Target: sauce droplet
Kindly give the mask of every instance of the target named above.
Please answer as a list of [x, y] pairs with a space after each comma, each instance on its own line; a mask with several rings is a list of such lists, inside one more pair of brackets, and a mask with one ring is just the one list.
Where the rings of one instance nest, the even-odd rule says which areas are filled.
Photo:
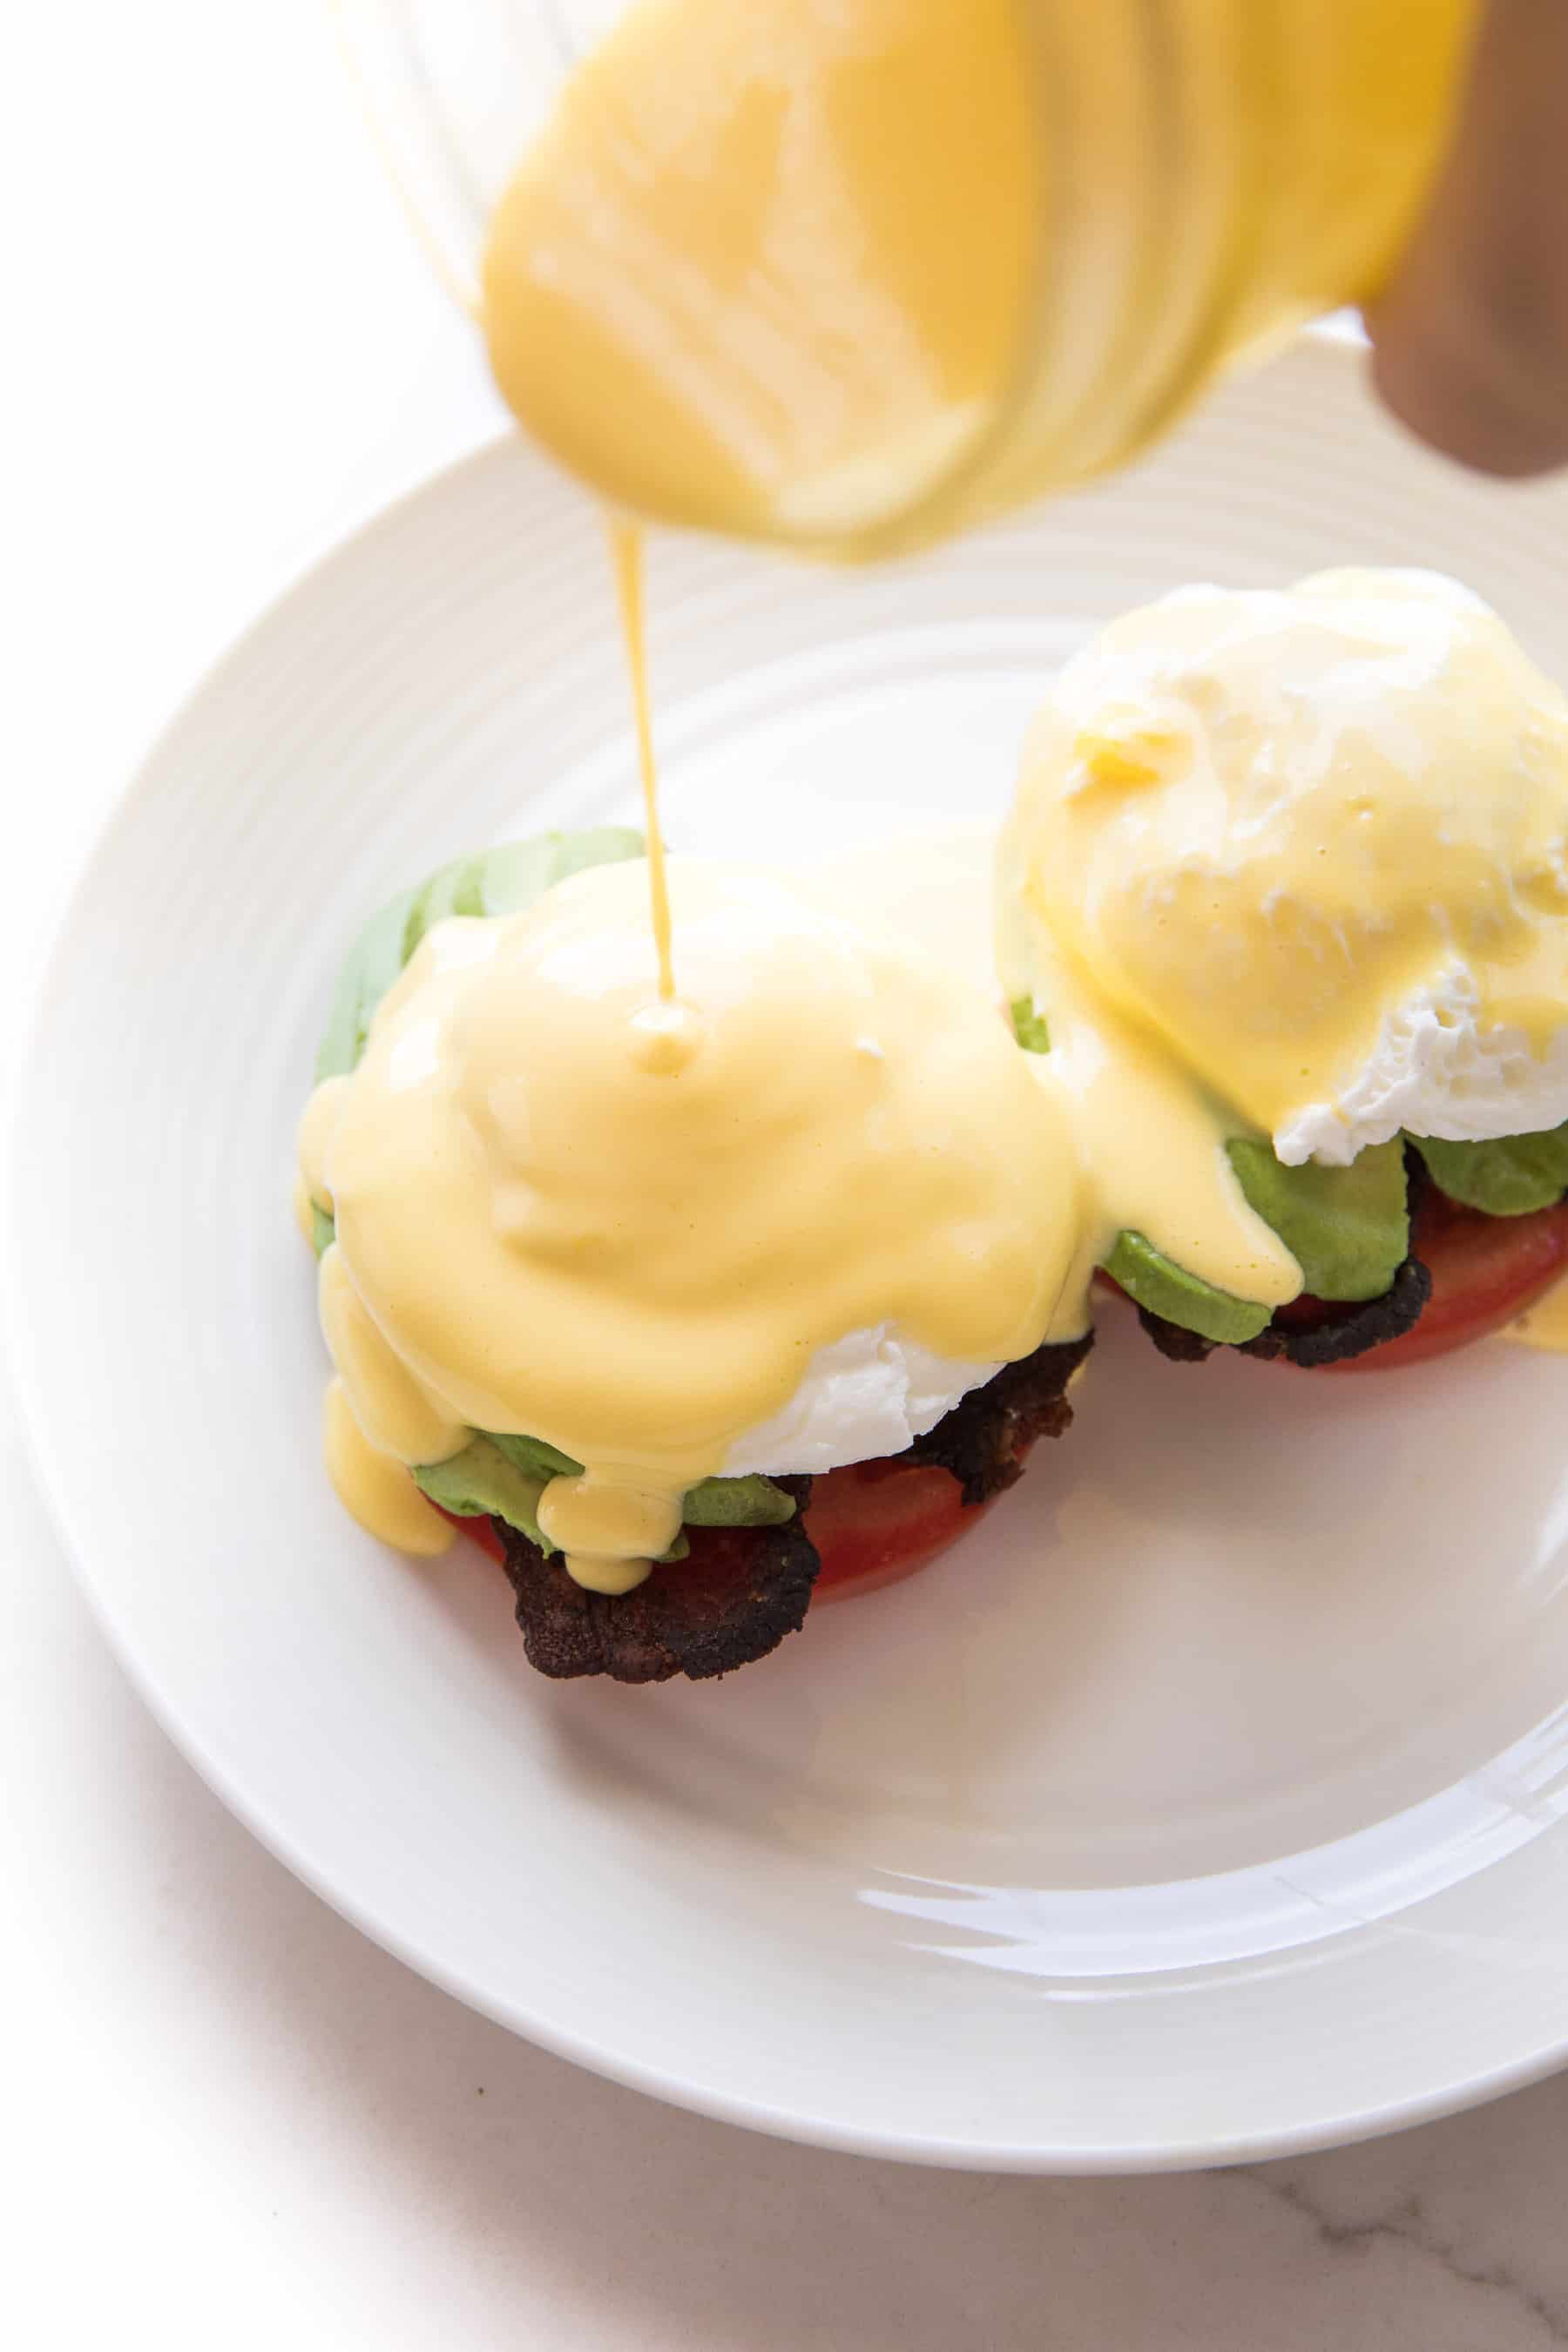
[[630, 1018], [632, 1060], [638, 1068], [659, 1076], [677, 1075], [690, 1066], [702, 1040], [705, 1025], [698, 1011], [678, 999], [661, 1000], [640, 1008]]

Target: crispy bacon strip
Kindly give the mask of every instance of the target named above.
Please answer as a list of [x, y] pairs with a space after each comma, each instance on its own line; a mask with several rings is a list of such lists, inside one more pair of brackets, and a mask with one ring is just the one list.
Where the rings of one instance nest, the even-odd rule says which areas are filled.
[[947, 1469], [959, 1482], [964, 1505], [978, 1506], [1017, 1481], [1028, 1449], [1039, 1437], [1061, 1435], [1073, 1417], [1067, 1392], [1071, 1378], [1086, 1359], [1092, 1344], [1092, 1333], [1075, 1342], [1044, 1345], [1029, 1357], [1005, 1366], [985, 1386], [972, 1391], [902, 1458]]
[[[536, 1669], [554, 1678], [600, 1674], [630, 1684], [720, 1676], [766, 1654], [804, 1622], [818, 1570], [819, 1559], [802, 1522], [813, 1482], [805, 1476], [775, 1480], [797, 1498], [797, 1517], [780, 1528], [689, 1530], [689, 1557], [656, 1567], [642, 1585], [622, 1597], [594, 1594], [574, 1583], [558, 1555], [547, 1558], [521, 1534], [496, 1519], [527, 1655]], [[1068, 1345], [1044, 1347], [974, 1391], [900, 1460], [945, 1468], [959, 1481], [965, 1505], [978, 1505], [1017, 1480], [1027, 1448], [1040, 1436], [1059, 1434], [1072, 1418], [1065, 1390], [1092, 1343], [1088, 1338]]]
[[[1256, 1339], [1240, 1344], [1236, 1351], [1268, 1360], [1284, 1360], [1300, 1368], [1321, 1368], [1358, 1357], [1412, 1328], [1419, 1319], [1431, 1294], [1431, 1275], [1421, 1261], [1411, 1255], [1399, 1269], [1389, 1290], [1376, 1300], [1346, 1305], [1291, 1302]], [[1139, 1320], [1154, 1345], [1169, 1359], [1179, 1361], [1204, 1361], [1221, 1345], [1138, 1307]]]

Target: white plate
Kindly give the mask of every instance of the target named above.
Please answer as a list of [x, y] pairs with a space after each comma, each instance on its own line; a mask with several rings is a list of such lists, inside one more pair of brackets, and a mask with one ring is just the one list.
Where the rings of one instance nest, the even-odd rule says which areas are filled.
[[[162, 742], [99, 844], [44, 986], [24, 1101], [13, 1275], [20, 1387], [43, 1479], [89, 1591], [147, 1696], [203, 1771], [279, 1854], [370, 1933], [461, 1996], [562, 2053], [690, 2105], [809, 2140], [958, 2165], [1081, 2171], [1198, 2164], [1301, 2147], [1415, 2119], [1522, 2080], [1568, 2054], [1567, 1365], [1492, 1345], [1426, 1371], [1321, 1381], [1240, 1360], [1171, 1368], [1121, 1330], [1108, 1335], [1074, 1430], [977, 1534], [913, 1585], [816, 1615], [772, 1660], [711, 1687], [550, 1686], [526, 1669], [500, 1578], [467, 1545], [430, 1570], [381, 1551], [339, 1513], [317, 1462], [322, 1365], [309, 1266], [287, 1212], [292, 1132], [337, 957], [367, 907], [456, 849], [538, 824], [605, 817], [627, 803], [626, 700], [599, 541], [585, 507], [510, 444], [486, 451], [399, 505], [300, 583], [221, 666]], [[1194, 575], [1268, 583], [1332, 562], [1429, 562], [1461, 572], [1566, 672], [1568, 489], [1485, 490], [1413, 451], [1373, 414], [1343, 352], [1309, 345], [1223, 398], [1135, 476], [913, 569], [840, 579], [671, 541], [654, 551], [654, 654], [672, 838], [710, 846], [816, 829], [839, 793], [909, 812], [1001, 805], [1024, 717], [1061, 653], [1113, 610]]]

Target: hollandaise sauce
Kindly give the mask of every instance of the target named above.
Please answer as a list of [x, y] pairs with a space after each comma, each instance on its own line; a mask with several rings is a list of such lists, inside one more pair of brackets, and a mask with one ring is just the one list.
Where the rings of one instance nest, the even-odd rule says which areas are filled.
[[[336, 1370], [327, 1446], [338, 1490], [378, 1533], [428, 1549], [440, 1529], [384, 1469], [451, 1460], [478, 1430], [534, 1439], [578, 1466], [542, 1486], [537, 1525], [584, 1585], [626, 1591], [677, 1541], [686, 1492], [728, 1466], [799, 1397], [817, 1354], [851, 1336], [895, 1329], [975, 1386], [996, 1366], [1084, 1331], [1096, 1270], [1135, 1265], [1242, 1321], [1212, 1336], [1245, 1339], [1306, 1287], [1331, 1300], [1381, 1297], [1407, 1250], [1403, 1135], [1465, 1142], [1542, 1135], [1568, 1120], [1568, 703], [1478, 598], [1431, 573], [1340, 572], [1281, 591], [1186, 590], [1112, 625], [1058, 680], [1030, 735], [994, 869], [986, 832], [865, 854], [810, 880], [685, 858], [660, 869], [679, 966], [675, 995], [640, 860], [579, 871], [518, 916], [438, 921], [378, 1007], [358, 1066], [318, 1087], [300, 1124], [296, 1213], [336, 1219], [320, 1269], [321, 1318]], [[1306, 1281], [1291, 1217], [1322, 1213], [1321, 1190], [1296, 1194], [1279, 1230], [1240, 1180], [1260, 1152], [1271, 1175], [1359, 1171], [1351, 1215], [1332, 1234], [1343, 1289]], [[1533, 1310], [1517, 1336], [1556, 1346], [1565, 1321], [1556, 1297]]]
[[[1282, 1162], [1342, 1164], [1397, 1132], [1482, 1138], [1555, 1126], [1568, 1109], [1563, 1012], [1568, 1008], [1568, 698], [1537, 669], [1496, 614], [1456, 583], [1427, 572], [1349, 570], [1317, 574], [1289, 591], [1186, 590], [1120, 618], [1063, 673], [1027, 740], [1007, 852], [1018, 915], [1005, 953], [1048, 968], [1043, 989], [1095, 1005], [1101, 1033], [1130, 1035], [1186, 1090], [1270, 1138]], [[1158, 1086], [1143, 1077], [1137, 1097], [1156, 1101]]]
[[[578, 1580], [605, 1592], [628, 1590], [679, 1535], [686, 1490], [723, 1470], [736, 1443], [788, 1406], [818, 1351], [858, 1332], [894, 1328], [942, 1361], [991, 1368], [1085, 1328], [1087, 1300], [1070, 1286], [1082, 1225], [1075, 1146], [1064, 1106], [1012, 1042], [994, 992], [956, 978], [910, 937], [854, 920], [829, 894], [751, 868], [672, 859], [666, 874], [680, 961], [681, 1050], [670, 1055], [644, 872], [636, 860], [574, 875], [520, 916], [437, 923], [380, 1005], [358, 1066], [317, 1089], [300, 1126], [300, 1184], [336, 1225], [320, 1268], [321, 1317], [339, 1382], [329, 1406], [328, 1451], [340, 1492], [367, 1524], [392, 1534], [387, 1486], [360, 1443], [396, 1466], [451, 1459], [477, 1431], [529, 1435], [583, 1466], [543, 1486], [537, 1521]], [[416, 1549], [434, 1532], [412, 1511]]]
[[1501, 1337], [1545, 1352], [1568, 1353], [1568, 1280], [1560, 1280], [1543, 1297], [1504, 1328]]

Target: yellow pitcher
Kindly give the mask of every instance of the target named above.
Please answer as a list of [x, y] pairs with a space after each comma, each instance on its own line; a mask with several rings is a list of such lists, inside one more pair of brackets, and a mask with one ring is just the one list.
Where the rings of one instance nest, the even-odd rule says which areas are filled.
[[[500, 385], [527, 431], [615, 507], [637, 516], [850, 559], [905, 551], [1123, 463], [1168, 425], [1219, 368], [1327, 309], [1374, 295], [1401, 251], [1444, 147], [1476, 12], [1475, 0], [653, 0], [589, 14], [599, 29], [552, 95], [520, 71], [527, 10], [464, 3], [440, 17], [489, 20], [495, 41], [469, 45], [472, 118], [444, 68], [418, 59], [426, 184], [468, 174], [466, 243], [483, 257], [475, 289]], [[430, 91], [447, 93], [433, 142]]]

